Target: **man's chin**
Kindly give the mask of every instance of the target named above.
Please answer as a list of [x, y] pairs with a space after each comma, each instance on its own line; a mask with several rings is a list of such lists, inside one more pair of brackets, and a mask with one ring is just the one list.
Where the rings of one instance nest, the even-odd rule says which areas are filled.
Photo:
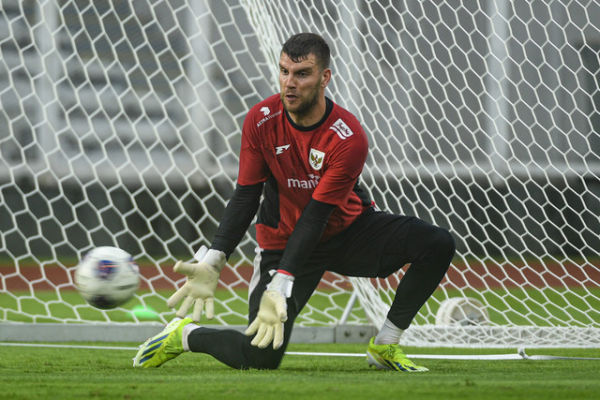
[[300, 108], [301, 104], [299, 104], [295, 102], [292, 104], [284, 100], [283, 103], [284, 109], [289, 113], [297, 113]]
[[297, 97], [291, 104], [287, 99], [283, 98], [282, 100], [283, 106], [286, 111], [291, 114], [299, 115], [303, 115], [307, 113], [317, 102], [311, 102], [303, 101]]

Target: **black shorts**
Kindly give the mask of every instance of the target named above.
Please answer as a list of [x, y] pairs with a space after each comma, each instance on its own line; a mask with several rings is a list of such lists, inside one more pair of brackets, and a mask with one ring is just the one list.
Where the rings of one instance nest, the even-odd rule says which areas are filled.
[[[324, 272], [329, 271], [352, 277], [385, 277], [397, 271], [418, 255], [418, 244], [420, 232], [427, 232], [429, 224], [415, 217], [396, 215], [372, 209], [368, 209], [347, 229], [326, 242], [320, 243], [295, 278], [292, 296], [288, 301], [288, 322], [286, 326], [291, 323], [309, 299], [319, 283]], [[271, 278], [272, 270], [277, 270], [284, 250], [261, 250], [255, 260], [255, 271], [250, 285], [249, 308], [249, 321], [253, 321], [257, 313], [261, 296]]]

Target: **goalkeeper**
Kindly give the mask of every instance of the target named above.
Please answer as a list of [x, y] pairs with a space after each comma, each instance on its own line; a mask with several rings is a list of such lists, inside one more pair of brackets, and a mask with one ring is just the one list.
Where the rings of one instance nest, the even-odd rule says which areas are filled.
[[[185, 351], [205, 353], [234, 368], [274, 369], [279, 366], [290, 337], [294, 321], [314, 291], [325, 270], [356, 277], [385, 277], [410, 264], [399, 285], [385, 322], [376, 337], [370, 339], [367, 349], [368, 363], [378, 368], [412, 372], [428, 370], [407, 359], [398, 345], [400, 337], [443, 278], [455, 251], [453, 238], [447, 231], [411, 216], [397, 215], [377, 210], [358, 182], [368, 151], [367, 137], [356, 117], [324, 95], [331, 78], [329, 47], [322, 37], [311, 32], [291, 36], [282, 47], [279, 63], [280, 93], [267, 98], [256, 105], [249, 111], [243, 123], [238, 180], [234, 193], [227, 206], [210, 249], [199, 263], [177, 263], [174, 271], [187, 275], [187, 282], [167, 301], [170, 307], [178, 306], [177, 316], [161, 333], [142, 344], [134, 360], [134, 367], [156, 367]], [[198, 325], [203, 309], [208, 319], [213, 317], [213, 298], [221, 269], [246, 232], [257, 212], [256, 235], [258, 246], [249, 292], [249, 326], [245, 333], [232, 330], [212, 329]], [[184, 318], [192, 310], [191, 318]]]

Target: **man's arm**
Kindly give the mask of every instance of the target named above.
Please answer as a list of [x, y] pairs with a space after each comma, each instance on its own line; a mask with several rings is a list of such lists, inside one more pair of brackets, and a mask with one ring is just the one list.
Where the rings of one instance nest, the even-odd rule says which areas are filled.
[[335, 206], [311, 199], [298, 221], [284, 251], [279, 268], [268, 285], [261, 299], [258, 315], [245, 332], [249, 336], [256, 334], [251, 344], [260, 348], [266, 348], [272, 341], [274, 350], [282, 346], [284, 340], [283, 331], [283, 324], [287, 319], [287, 309], [286, 298], [291, 296], [294, 278], [294, 273], [298, 268], [292, 267], [302, 267], [315, 248], [320, 239]]
[[229, 202], [221, 219], [219, 226], [210, 248], [224, 252], [227, 258], [228, 258], [239, 243], [246, 232], [259, 207], [261, 195], [264, 183], [259, 183], [252, 185], [241, 185], [237, 184], [233, 195]]
[[294, 276], [298, 270], [302, 268], [306, 261], [312, 253], [319, 241], [327, 225], [329, 219], [336, 206], [313, 199], [312, 198], [303, 211], [287, 244], [280, 262], [280, 269]]

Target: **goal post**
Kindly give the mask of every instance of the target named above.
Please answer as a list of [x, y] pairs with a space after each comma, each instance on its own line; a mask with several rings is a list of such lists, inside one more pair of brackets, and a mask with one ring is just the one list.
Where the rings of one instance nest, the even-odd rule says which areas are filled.
[[[416, 216], [450, 230], [457, 241], [457, 253], [444, 280], [404, 335], [402, 344], [434, 346], [600, 347], [600, 23], [600, 6], [588, 1], [557, 2], [501, 1], [464, 2], [361, 0], [338, 2], [233, 0], [224, 5], [205, 0], [101, 1], [75, 0], [3, 0], [0, 4], [0, 324], [55, 324], [134, 326], [165, 322], [175, 314], [164, 303], [182, 280], [171, 268], [177, 259], [190, 259], [199, 247], [210, 242], [235, 184], [241, 127], [246, 111], [254, 104], [277, 91], [277, 61], [281, 44], [291, 34], [308, 30], [322, 34], [331, 45], [333, 77], [327, 95], [357, 116], [369, 136], [370, 154], [361, 179], [380, 209]], [[383, 323], [402, 271], [384, 279], [358, 279], [327, 273], [296, 324], [303, 329], [344, 325], [376, 328]], [[114, 311], [91, 309], [73, 289], [73, 267], [86, 251], [101, 245], [121, 246], [139, 262], [143, 285], [133, 301]], [[250, 229], [223, 272], [218, 291], [214, 325], [244, 326], [255, 241]]]

